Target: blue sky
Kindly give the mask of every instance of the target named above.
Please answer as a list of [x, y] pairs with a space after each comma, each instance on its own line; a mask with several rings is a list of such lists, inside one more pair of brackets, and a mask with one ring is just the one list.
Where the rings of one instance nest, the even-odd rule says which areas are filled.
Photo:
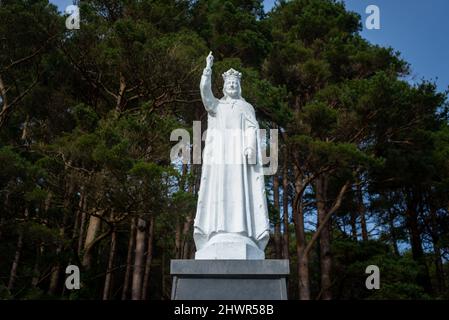
[[[347, 9], [361, 14], [363, 21], [367, 16], [365, 10], [368, 5], [376, 5], [380, 8], [381, 30], [371, 30], [363, 29], [362, 35], [372, 43], [384, 46], [390, 46], [399, 51], [404, 59], [411, 64], [412, 73], [408, 80], [412, 82], [416, 82], [423, 78], [427, 80], [432, 80], [436, 82], [440, 91], [446, 90], [449, 86], [449, 23], [448, 19], [449, 5], [449, 0], [345, 0]], [[72, 0], [50, 0], [50, 2], [57, 4], [61, 11], [68, 5], [72, 4]], [[265, 9], [269, 10], [273, 7], [275, 0], [265, 0]]]

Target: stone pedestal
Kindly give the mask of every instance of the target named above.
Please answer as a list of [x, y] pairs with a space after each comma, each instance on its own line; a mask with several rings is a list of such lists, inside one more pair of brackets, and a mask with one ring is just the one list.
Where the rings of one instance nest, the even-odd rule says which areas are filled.
[[175, 300], [287, 300], [286, 278], [289, 274], [289, 260], [171, 260], [171, 275], [173, 276], [172, 299]]

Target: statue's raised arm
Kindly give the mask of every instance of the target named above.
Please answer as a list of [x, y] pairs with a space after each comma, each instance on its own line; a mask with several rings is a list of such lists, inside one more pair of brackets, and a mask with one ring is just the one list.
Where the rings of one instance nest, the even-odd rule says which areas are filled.
[[219, 102], [217, 98], [214, 97], [211, 86], [211, 79], [213, 62], [214, 58], [211, 51], [206, 59], [206, 66], [203, 72], [201, 79], [200, 86], [200, 90], [203, 103], [205, 107], [209, 114], [214, 115]]

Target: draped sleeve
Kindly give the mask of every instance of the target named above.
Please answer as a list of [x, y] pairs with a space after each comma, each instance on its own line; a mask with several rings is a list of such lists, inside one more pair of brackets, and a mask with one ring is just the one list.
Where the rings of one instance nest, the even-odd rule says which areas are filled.
[[207, 68], [205, 68], [202, 75], [200, 85], [200, 91], [203, 104], [205, 108], [209, 115], [214, 116], [216, 115], [216, 111], [219, 101], [213, 94], [211, 87], [211, 78], [212, 70]]

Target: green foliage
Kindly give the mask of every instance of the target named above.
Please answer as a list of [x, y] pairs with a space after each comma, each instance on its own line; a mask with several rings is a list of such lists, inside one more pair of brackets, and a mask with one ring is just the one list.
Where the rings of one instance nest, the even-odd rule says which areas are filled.
[[[424, 292], [423, 288], [416, 284], [416, 280], [420, 266], [407, 255], [400, 257], [394, 256], [389, 249], [384, 243], [378, 241], [358, 242], [347, 240], [336, 240], [333, 245], [334, 256], [336, 264], [334, 272], [338, 274], [336, 287], [336, 296], [340, 299], [347, 299], [351, 298], [364, 299], [389, 300], [418, 299], [429, 299], [430, 297]], [[380, 267], [380, 290], [368, 290], [365, 285], [365, 281], [369, 274], [364, 273], [368, 265], [375, 265]]]
[[98, 122], [99, 118], [95, 111], [90, 107], [83, 104], [78, 104], [80, 105], [75, 106], [73, 113], [76, 120], [77, 127], [88, 132], [93, 130], [96, 126]]
[[308, 130], [311, 133], [322, 139], [330, 135], [326, 132], [332, 132], [337, 125], [337, 110], [330, 108], [327, 104], [315, 102], [307, 105], [303, 108], [302, 117], [304, 117], [304, 123], [307, 123], [309, 127]]
[[135, 177], [139, 179], [146, 180], [150, 182], [157, 181], [161, 178], [162, 172], [163, 172], [161, 167], [153, 163], [137, 162], [129, 171], [129, 173]]
[[208, 42], [208, 46], [220, 60], [227, 57], [239, 58], [246, 64], [252, 66], [256, 66], [260, 64], [267, 53], [270, 49], [270, 42], [268, 41], [269, 33], [265, 25], [259, 20], [263, 15], [262, 4], [261, 0], [240, 1], [230, 0], [218, 0], [208, 1], [200, 0], [195, 2], [193, 9], [193, 22], [195, 30]]
[[22, 176], [23, 178], [24, 171], [26, 164], [25, 160], [18, 154], [10, 147], [8, 146], [0, 148], [0, 161], [2, 164], [2, 169], [0, 173], [0, 180], [2, 183], [2, 187], [4, 187], [3, 184], [5, 184], [13, 178], [18, 178]]
[[0, 285], [0, 299], [4, 300], [8, 300], [12, 299], [12, 295], [11, 294], [5, 285], [1, 284]]
[[372, 167], [379, 168], [383, 165], [383, 160], [374, 157], [358, 149], [356, 145], [349, 143], [336, 143], [314, 139], [307, 135], [298, 135], [290, 137], [289, 142], [295, 145], [295, 147], [303, 151], [303, 154], [300, 159], [305, 162], [308, 161], [311, 171], [327, 167], [331, 168], [334, 167], [341, 169], [341, 170], [359, 167]]
[[[67, 30], [55, 7], [44, 0], [31, 1], [18, 0], [0, 2], [0, 79], [6, 91], [0, 94], [0, 299], [98, 299], [102, 297], [111, 245], [109, 231], [115, 230], [117, 237], [117, 251], [114, 258], [112, 298], [119, 299], [123, 285], [131, 222], [137, 219], [154, 222], [154, 239], [149, 290], [151, 298], [169, 298], [169, 260], [178, 256], [191, 257], [195, 249], [191, 231], [202, 169], [196, 165], [178, 166], [169, 159], [172, 142], [168, 140], [173, 129], [184, 128], [191, 132], [192, 121], [205, 121], [207, 117], [199, 95], [198, 84], [207, 53], [214, 51], [213, 91], [219, 99], [222, 95], [222, 73], [232, 67], [242, 72], [243, 95], [254, 107], [262, 128], [279, 128], [282, 146], [279, 165], [287, 158], [288, 189], [284, 191], [289, 205], [298, 199], [306, 221], [306, 244], [314, 234], [309, 228], [317, 218], [317, 178], [324, 182], [324, 208], [329, 211], [346, 180], [350, 184], [340, 207], [330, 219], [332, 235], [332, 294], [339, 299], [427, 299], [447, 296], [439, 282], [447, 280], [449, 237], [449, 137], [447, 93], [438, 93], [435, 84], [425, 81], [413, 86], [403, 80], [410, 67], [394, 49], [371, 44], [360, 36], [361, 20], [357, 14], [347, 11], [343, 2], [331, 0], [303, 0], [281, 1], [265, 15], [262, 0], [203, 0], [81, 1], [82, 28], [75, 31]], [[94, 217], [101, 219], [92, 251], [92, 263], [83, 267], [82, 290], [62, 293], [62, 276], [52, 289], [51, 270], [71, 263], [82, 266], [86, 249], [86, 234]], [[291, 210], [288, 232], [291, 267], [290, 297], [298, 298], [297, 250], [299, 221], [296, 210]], [[321, 293], [321, 256], [316, 243], [309, 254], [312, 299]], [[381, 291], [365, 290], [365, 269], [371, 263], [381, 268]], [[370, 234], [371, 242], [359, 239], [362, 213], [377, 236]], [[21, 251], [15, 282], [11, 291], [6, 286], [16, 251]], [[275, 207], [270, 195], [268, 201], [271, 223], [279, 223], [282, 210]], [[419, 281], [426, 272], [433, 285], [432, 291]], [[266, 256], [276, 255], [271, 242]], [[14, 103], [4, 110], [6, 100]], [[143, 230], [149, 236], [148, 223]], [[348, 226], [353, 232], [349, 241]], [[304, 193], [297, 197], [304, 184]]]
[[26, 226], [26, 235], [27, 239], [33, 243], [37, 244], [42, 242], [49, 243], [55, 243], [59, 238], [58, 230], [50, 228], [48, 226], [41, 224], [37, 222], [28, 222]]
[[28, 192], [26, 192], [24, 198], [26, 201], [39, 203], [44, 201], [48, 195], [48, 193], [47, 191], [40, 188], [34, 188], [34, 189]]

